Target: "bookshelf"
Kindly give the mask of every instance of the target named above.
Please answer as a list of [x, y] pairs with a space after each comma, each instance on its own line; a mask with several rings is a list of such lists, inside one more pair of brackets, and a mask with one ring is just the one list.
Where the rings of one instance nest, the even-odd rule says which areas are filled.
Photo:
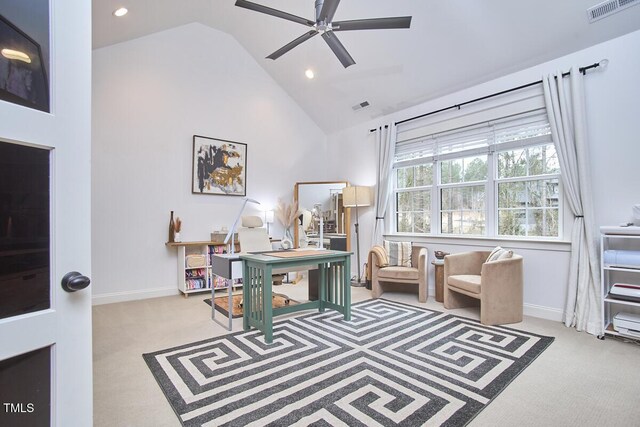
[[[214, 290], [221, 289], [227, 289], [228, 285], [227, 281], [212, 274], [211, 265], [211, 255], [226, 253], [230, 250], [230, 245], [208, 241], [195, 241], [191, 242], [174, 242], [166, 243], [165, 246], [177, 248], [177, 282], [179, 291], [187, 298], [189, 294], [203, 292], [211, 292], [212, 285]], [[233, 282], [232, 287], [241, 286], [241, 284]], [[236, 252], [239, 252], [239, 246], [236, 241]]]

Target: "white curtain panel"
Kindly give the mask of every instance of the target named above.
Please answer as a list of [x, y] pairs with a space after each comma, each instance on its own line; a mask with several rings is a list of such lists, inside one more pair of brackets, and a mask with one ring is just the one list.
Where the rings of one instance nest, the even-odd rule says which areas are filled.
[[569, 79], [563, 79], [561, 71], [543, 77], [545, 102], [552, 134], [556, 148], [561, 169], [561, 175], [567, 203], [575, 217], [572, 230], [572, 247], [570, 260], [567, 298], [564, 313], [564, 322], [566, 326], [595, 335], [603, 335], [599, 265], [595, 235], [588, 152], [584, 98], [583, 76], [577, 67], [572, 67]]
[[383, 234], [385, 230], [385, 216], [391, 190], [392, 168], [395, 150], [396, 137], [397, 135], [395, 123], [390, 123], [387, 127], [383, 126], [379, 127], [376, 133], [376, 141], [377, 177], [375, 193], [375, 219], [374, 223], [372, 245], [382, 245], [383, 241]]

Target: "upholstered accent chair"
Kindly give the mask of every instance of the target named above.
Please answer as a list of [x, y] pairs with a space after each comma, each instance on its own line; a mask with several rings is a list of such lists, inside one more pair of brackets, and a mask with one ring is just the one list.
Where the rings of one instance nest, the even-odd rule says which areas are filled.
[[370, 273], [372, 292], [374, 298], [379, 298], [385, 290], [405, 288], [410, 286], [418, 290], [418, 301], [425, 303], [428, 295], [427, 247], [412, 245], [411, 252], [411, 267], [391, 266], [388, 265], [388, 256], [385, 249], [381, 246], [375, 246], [370, 250], [368, 258], [368, 270], [370, 267]]
[[483, 325], [495, 325], [522, 322], [523, 316], [523, 257], [514, 253], [511, 257], [487, 262], [487, 257], [492, 253], [488, 251], [477, 251], [448, 255], [444, 259], [444, 307], [450, 309], [471, 306], [480, 304], [480, 320]]

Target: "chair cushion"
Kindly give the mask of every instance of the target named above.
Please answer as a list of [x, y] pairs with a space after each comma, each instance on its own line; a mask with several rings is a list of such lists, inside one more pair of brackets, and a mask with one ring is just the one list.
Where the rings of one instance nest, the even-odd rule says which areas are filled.
[[381, 279], [391, 279], [411, 281], [418, 281], [418, 268], [407, 267], [389, 266], [378, 270], [378, 277]]
[[481, 282], [481, 275], [454, 275], [448, 277], [448, 285], [473, 293], [480, 294]]
[[261, 218], [258, 216], [243, 216], [242, 219], [242, 227], [254, 228], [263, 226], [263, 222]]
[[388, 262], [390, 266], [412, 267], [411, 260], [412, 250], [412, 246], [411, 242], [395, 242], [384, 240], [384, 249], [386, 250], [388, 257]]

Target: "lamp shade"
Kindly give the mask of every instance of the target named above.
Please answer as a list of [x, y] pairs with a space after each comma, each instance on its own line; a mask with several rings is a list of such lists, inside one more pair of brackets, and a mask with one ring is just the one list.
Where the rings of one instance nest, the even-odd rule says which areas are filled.
[[266, 211], [265, 212], [265, 223], [273, 223], [274, 221], [274, 211], [272, 210], [268, 210]]
[[351, 186], [349, 187], [345, 187], [342, 192], [343, 196], [343, 206], [348, 207], [357, 207], [370, 206], [372, 202], [371, 197], [371, 192], [370, 187], [364, 186]]

